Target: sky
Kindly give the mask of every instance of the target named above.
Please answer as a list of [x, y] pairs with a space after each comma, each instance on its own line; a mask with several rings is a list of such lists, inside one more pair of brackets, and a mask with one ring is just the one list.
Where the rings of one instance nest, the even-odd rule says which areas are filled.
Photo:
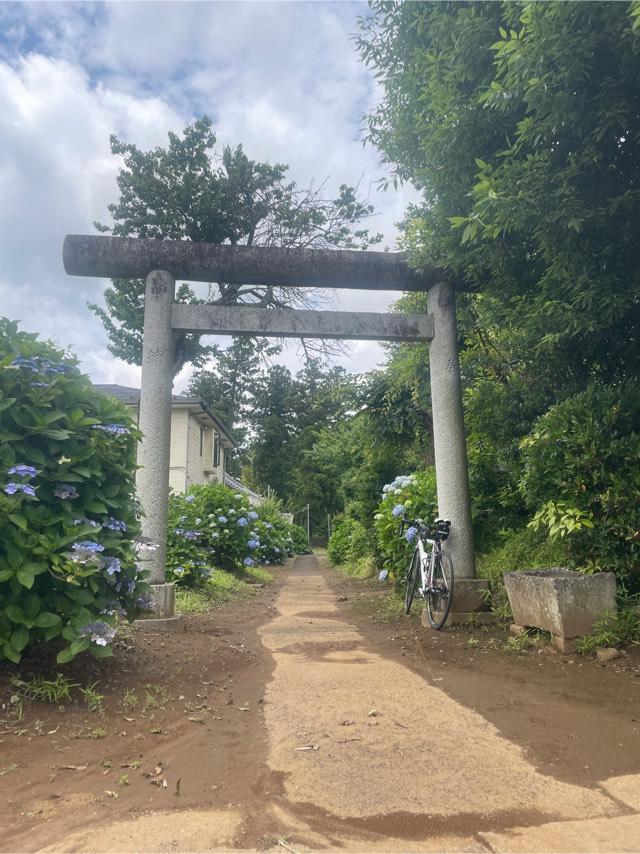
[[[0, 2], [0, 313], [72, 350], [94, 382], [139, 385], [140, 370], [110, 355], [102, 325], [86, 306], [87, 301], [101, 302], [107, 280], [67, 277], [62, 266], [62, 243], [66, 233], [95, 233], [94, 221], [109, 222], [107, 205], [117, 200], [118, 159], [108, 150], [111, 133], [144, 149], [166, 144], [168, 131], [178, 132], [203, 113], [212, 117], [220, 151], [224, 144], [242, 144], [250, 159], [289, 163], [289, 176], [302, 186], [326, 179], [328, 191], [342, 183], [357, 184], [377, 210], [367, 225], [385, 236], [380, 248], [395, 249], [396, 224], [416, 194], [410, 187], [379, 192], [376, 181], [385, 174], [378, 151], [362, 144], [363, 115], [375, 105], [378, 92], [373, 76], [359, 61], [352, 41], [359, 15], [367, 15], [367, 4], [346, 2], [149, 2], [72, 3]], [[331, 309], [383, 311], [399, 294], [341, 291]], [[376, 342], [355, 342], [337, 361], [351, 371], [370, 370], [383, 361], [384, 352]], [[295, 371], [301, 362], [298, 347], [291, 342], [279, 360]], [[187, 368], [176, 378], [175, 389], [182, 392], [191, 373]]]

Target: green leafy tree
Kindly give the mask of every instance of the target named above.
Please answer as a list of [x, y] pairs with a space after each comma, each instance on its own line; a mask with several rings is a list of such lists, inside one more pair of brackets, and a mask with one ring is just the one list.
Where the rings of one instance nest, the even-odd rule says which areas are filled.
[[[118, 176], [119, 200], [108, 206], [114, 225], [95, 224], [98, 230], [120, 236], [250, 245], [365, 248], [380, 239], [359, 224], [374, 211], [371, 205], [358, 199], [356, 189], [342, 184], [336, 198], [326, 198], [323, 185], [300, 188], [286, 177], [287, 165], [263, 163], [249, 159], [241, 146], [225, 146], [221, 155], [212, 154], [216, 141], [210, 119], [205, 116], [186, 128], [181, 136], [170, 132], [168, 146], [145, 151], [111, 136], [111, 152], [124, 160]], [[133, 364], [141, 362], [144, 299], [144, 281], [115, 279], [105, 293], [106, 309], [93, 303], [90, 307], [106, 327], [111, 353]], [[315, 302], [322, 295], [302, 289], [220, 283], [211, 284], [206, 300], [198, 299], [193, 289], [184, 283], [177, 287], [176, 300], [187, 303], [209, 302], [230, 305], [248, 301], [269, 307], [288, 307]], [[184, 334], [177, 341], [175, 372], [188, 362], [200, 368], [217, 348], [200, 343], [199, 336]]]

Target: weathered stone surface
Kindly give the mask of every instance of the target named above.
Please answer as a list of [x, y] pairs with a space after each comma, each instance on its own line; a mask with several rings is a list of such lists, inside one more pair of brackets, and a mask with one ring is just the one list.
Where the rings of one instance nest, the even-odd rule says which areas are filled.
[[619, 650], [613, 647], [604, 647], [596, 650], [596, 657], [599, 662], [604, 663], [608, 662], [615, 659], [619, 658], [621, 655]]
[[[456, 572], [454, 583], [454, 594], [453, 598], [452, 611], [464, 613], [481, 612], [485, 612], [489, 611], [489, 588], [487, 579], [482, 579], [459, 577]], [[454, 563], [454, 574], [456, 568]]]
[[197, 281], [286, 286], [302, 286], [383, 290], [424, 291], [437, 282], [449, 279], [458, 289], [463, 289], [463, 282], [453, 280], [445, 271], [434, 269], [418, 274], [409, 267], [403, 254], [389, 252], [287, 248], [269, 246], [249, 247], [167, 240], [88, 235], [68, 235], [64, 241], [63, 260], [66, 272], [71, 275], [111, 278], [145, 278], [151, 270], [168, 270], [176, 278]]
[[175, 281], [171, 274], [161, 270], [154, 270], [147, 276], [146, 281], [141, 386], [138, 426], [144, 435], [138, 449], [137, 461], [139, 468], [136, 475], [137, 492], [143, 509], [142, 534], [157, 547], [148, 556], [145, 567], [151, 571], [151, 581], [161, 585], [165, 579], [165, 568], [170, 458], [171, 400], [173, 377], [174, 340], [171, 328], [171, 307], [174, 299]]
[[475, 562], [469, 488], [466, 443], [464, 425], [454, 293], [451, 285], [440, 281], [430, 289], [427, 296], [428, 311], [434, 318], [435, 335], [429, 349], [435, 467], [437, 484], [438, 511], [441, 518], [451, 520], [453, 526], [445, 547], [452, 559], [456, 582], [464, 578], [475, 578]]
[[175, 608], [175, 585], [172, 583], [151, 584], [151, 595], [153, 599], [153, 615], [162, 618], [174, 616]]
[[143, 631], [157, 633], [182, 633], [186, 631], [186, 624], [181, 614], [177, 614], [170, 617], [158, 618], [144, 618], [136, 620], [134, 625]]
[[236, 335], [241, 334], [256, 334], [262, 336], [320, 338], [329, 338], [355, 340], [429, 341], [433, 338], [433, 318], [428, 315], [391, 313], [351, 312], [269, 309], [248, 305], [240, 306], [194, 305], [174, 304], [172, 311], [172, 328], [177, 331], [194, 333]]
[[564, 568], [551, 569], [504, 573], [504, 581], [513, 614], [514, 624], [541, 628], [551, 632], [554, 637], [568, 639], [591, 633], [596, 622], [606, 613], [616, 614], [615, 577], [612, 573], [601, 573], [586, 575]]

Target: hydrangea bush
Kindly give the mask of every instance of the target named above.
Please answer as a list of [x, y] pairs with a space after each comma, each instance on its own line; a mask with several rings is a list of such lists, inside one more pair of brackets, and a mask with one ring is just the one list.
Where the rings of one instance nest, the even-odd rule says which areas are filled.
[[278, 512], [249, 506], [245, 495], [218, 483], [191, 486], [188, 494], [172, 495], [170, 499], [167, 556], [168, 579], [186, 586], [196, 586], [206, 580], [215, 568], [232, 571], [245, 567], [282, 563], [287, 556], [297, 552], [293, 527], [285, 522]]
[[137, 567], [134, 541], [140, 535], [134, 489], [136, 432], [122, 404], [95, 391], [74, 360], [51, 345], [37, 341], [37, 336], [19, 331], [16, 324], [0, 317], [0, 658], [18, 663], [24, 650], [31, 645], [65, 642], [56, 659], [63, 664], [87, 649], [96, 657], [109, 656], [118, 617], [132, 618], [138, 607], [146, 604], [149, 587]]
[[383, 560], [383, 568], [396, 578], [403, 576], [410, 558], [417, 529], [408, 527], [402, 537], [399, 532], [400, 523], [403, 517], [410, 519], [420, 519], [431, 523], [437, 516], [436, 482], [434, 469], [430, 468], [424, 471], [405, 476], [399, 476], [391, 483], [384, 486], [382, 498], [374, 518], [378, 550]]

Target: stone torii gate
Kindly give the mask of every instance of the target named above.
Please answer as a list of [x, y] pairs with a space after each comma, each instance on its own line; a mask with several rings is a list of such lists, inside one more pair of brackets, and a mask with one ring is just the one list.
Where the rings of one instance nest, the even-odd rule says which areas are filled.
[[[142, 534], [158, 545], [148, 561], [153, 586], [157, 628], [170, 628], [175, 623], [173, 586], [165, 581], [172, 383], [175, 333], [242, 335], [429, 342], [429, 353], [435, 462], [439, 515], [453, 522], [448, 544], [456, 579], [451, 620], [465, 620], [472, 612], [477, 620], [486, 609], [484, 593], [486, 582], [476, 579], [455, 310], [455, 290], [463, 287], [441, 270], [433, 269], [419, 275], [410, 269], [403, 254], [386, 252], [238, 246], [109, 236], [70, 235], [64, 241], [63, 260], [69, 276], [146, 279], [139, 426], [144, 436], [138, 451], [137, 489], [143, 510]], [[190, 305], [175, 303], [175, 279], [286, 287], [314, 287], [427, 292], [428, 315], [269, 309], [251, 305]]]

